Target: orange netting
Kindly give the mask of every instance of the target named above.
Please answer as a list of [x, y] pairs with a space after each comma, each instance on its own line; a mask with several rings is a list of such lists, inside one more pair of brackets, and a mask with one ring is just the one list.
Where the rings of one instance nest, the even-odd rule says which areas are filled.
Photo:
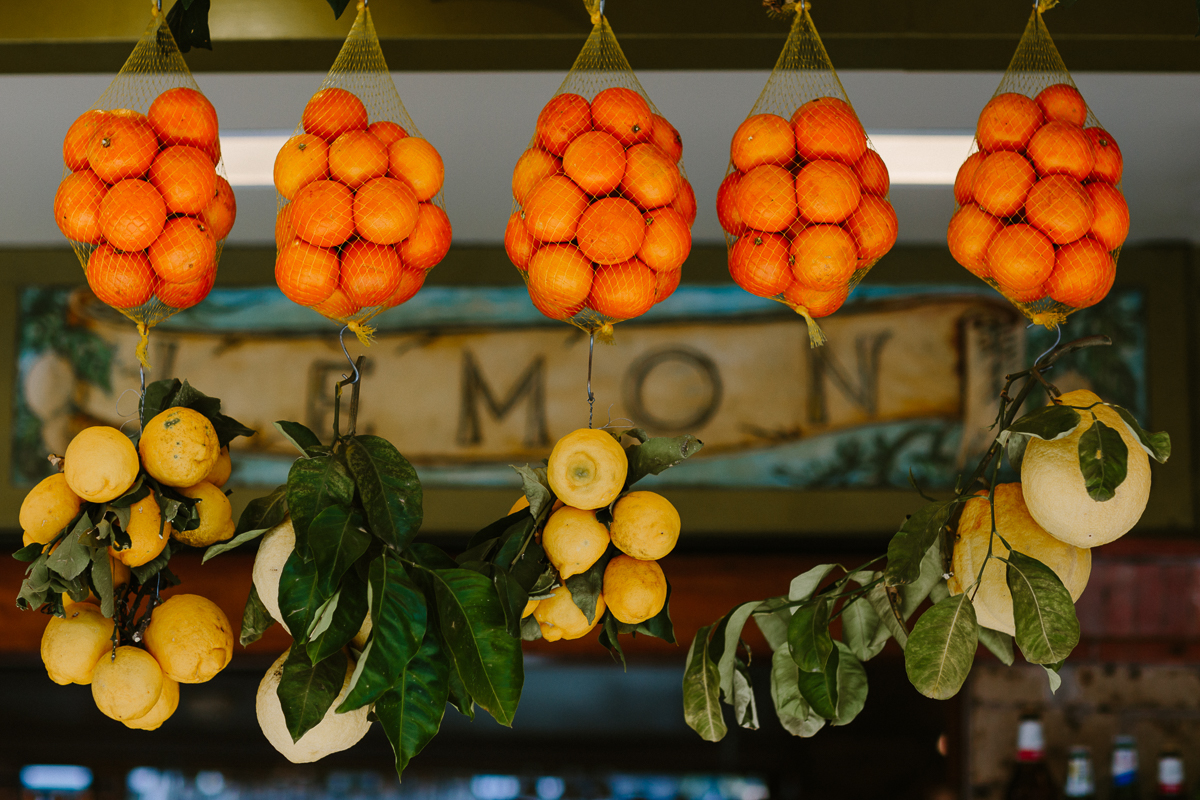
[[379, 312], [406, 302], [422, 287], [427, 271], [437, 265], [449, 250], [452, 232], [441, 195], [445, 167], [438, 152], [418, 131], [407, 113], [389, 73], [368, 8], [361, 2], [352, 29], [322, 86], [307, 103], [296, 131], [280, 151], [274, 164], [274, 182], [278, 193], [276, 282], [287, 298], [346, 324], [367, 344], [372, 330], [365, 323]]
[[1034, 322], [1055, 328], [1073, 311], [1097, 303], [1105, 297], [1115, 281], [1116, 261], [1129, 229], [1129, 211], [1120, 188], [1123, 158], [1115, 140], [1101, 127], [1074, 84], [1042, 20], [1042, 11], [1054, 2], [1045, 0], [1032, 14], [1014, 56], [996, 92], [980, 114], [973, 149], [957, 174], [954, 191], [958, 208], [948, 227], [947, 241], [954, 259], [998, 290]]

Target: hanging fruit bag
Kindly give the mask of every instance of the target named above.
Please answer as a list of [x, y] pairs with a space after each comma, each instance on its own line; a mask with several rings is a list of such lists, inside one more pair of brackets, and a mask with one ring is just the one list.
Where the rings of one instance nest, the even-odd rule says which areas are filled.
[[1123, 156], [1115, 140], [1101, 127], [1072, 80], [1051, 39], [1041, 14], [1057, 0], [1042, 0], [1031, 15], [1016, 52], [996, 92], [980, 114], [972, 152], [960, 168], [953, 188], [958, 209], [949, 223], [947, 241], [954, 260], [998, 290], [1032, 321], [1052, 329], [1064, 321], [1070, 312], [1096, 304], [1107, 295], [1115, 279], [1117, 256], [1129, 230], [1129, 211], [1120, 188]]
[[682, 141], [677, 130], [658, 112], [630, 67], [602, 10], [602, 0], [584, 0], [594, 27], [562, 85], [538, 115], [534, 136], [515, 166], [512, 182], [514, 205], [505, 233], [505, 250], [526, 281], [532, 303], [547, 317], [568, 322], [608, 340], [614, 323], [640, 316], [674, 292], [691, 247], [691, 228], [696, 216], [696, 199], [682, 166]]
[[366, 344], [372, 331], [365, 323], [382, 311], [410, 300], [422, 286], [428, 271], [442, 260], [450, 248], [452, 232], [442, 198], [444, 164], [436, 148], [421, 136], [403, 104], [386, 65], [368, 7], [359, 2], [356, 19], [325, 81], [304, 107], [299, 126], [277, 155], [273, 170], [277, 199], [275, 279], [284, 296], [329, 318], [344, 323]]
[[145, 366], [148, 328], [204, 299], [213, 286], [222, 245], [236, 218], [236, 202], [221, 161], [217, 114], [190, 74], [163, 14], [155, 8], [152, 21], [118, 74], [92, 107], [72, 123], [63, 142], [64, 176], [54, 199], [55, 220], [78, 256], [94, 295], [136, 323], [142, 338], [136, 355]]
[[813, 347], [826, 340], [815, 320], [833, 313], [843, 304], [851, 290], [897, 239], [897, 217], [888, 199], [889, 175], [881, 156], [873, 149], [814, 27], [807, 1], [789, 6], [796, 14], [784, 48], [760, 96], [731, 140], [729, 169], [717, 193], [717, 214], [726, 237], [731, 278], [749, 293], [782, 301], [806, 318]]

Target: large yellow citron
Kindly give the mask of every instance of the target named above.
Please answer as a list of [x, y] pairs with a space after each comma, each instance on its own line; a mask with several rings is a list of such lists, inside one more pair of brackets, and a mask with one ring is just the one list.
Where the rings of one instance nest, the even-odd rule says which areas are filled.
[[289, 518], [267, 531], [261, 538], [252, 571], [253, 584], [260, 600], [272, 618], [286, 628], [280, 609], [278, 598], [279, 583], [283, 567], [295, 548], [295, 534], [292, 522]]
[[127, 566], [132, 567], [142, 566], [157, 557], [166, 546], [172, 532], [171, 525], [161, 525], [161, 513], [154, 495], [150, 494], [130, 507], [130, 520], [126, 530], [131, 540], [131, 547], [119, 550], [110, 545], [110, 554]]
[[205, 547], [232, 538], [236, 525], [232, 518], [232, 511], [229, 499], [218, 487], [206, 481], [202, 481], [196, 485], [179, 490], [183, 495], [198, 500], [196, 508], [200, 518], [200, 525], [193, 530], [172, 532], [172, 537], [184, 544], [196, 547]]
[[104, 616], [98, 606], [90, 603], [74, 603], [65, 607], [63, 617], [51, 617], [43, 633], [40, 647], [41, 657], [51, 680], [60, 685], [72, 684], [91, 684], [93, 670], [100, 658], [111, 650], [114, 621]]
[[[1082, 418], [1078, 427], [1069, 435], [1052, 442], [1031, 437], [1022, 459], [1021, 476], [1025, 500], [1034, 519], [1053, 536], [1078, 547], [1092, 547], [1102, 545], [1121, 537], [1135, 526], [1147, 506], [1151, 482], [1149, 459], [1138, 439], [1114, 410], [1104, 405], [1098, 396], [1086, 389], [1065, 393], [1058, 399], [1061, 404], [1077, 408]], [[1084, 477], [1079, 466], [1079, 441], [1096, 419], [1117, 431], [1128, 449], [1126, 479], [1117, 487], [1114, 498], [1102, 502], [1094, 500], [1088, 495]]]
[[138, 447], [145, 470], [156, 480], [165, 485], [182, 488], [193, 486], [206, 478], [216, 466], [221, 450], [215, 430], [207, 418], [190, 408], [174, 407], [163, 411], [148, 422], [142, 432]]
[[579, 429], [561, 438], [555, 445], [548, 460], [547, 475], [551, 489], [566, 505], [581, 509], [595, 510], [609, 505], [621, 491], [627, 475], [628, 463], [624, 450], [608, 431], [593, 429]]
[[113, 655], [106, 654], [99, 659], [93, 671], [92, 689], [93, 699], [101, 712], [113, 719], [123, 721], [144, 717], [152, 711], [158, 700], [162, 690], [163, 674], [159, 665], [151, 654], [139, 648], [131, 646], [119, 646]]
[[610, 529], [612, 543], [625, 554], [641, 560], [655, 561], [669, 554], [677, 543], [681, 528], [680, 514], [667, 499], [653, 492], [645, 491], [637, 491], [629, 493], [617, 501], [613, 509], [613, 519]]
[[35, 542], [45, 544], [49, 542], [63, 530], [78, 514], [83, 500], [69, 487], [64, 473], [56, 473], [40, 481], [25, 497], [19, 510], [19, 522], [27, 538], [25, 544]]
[[139, 472], [138, 453], [131, 440], [118, 429], [106, 426], [94, 426], [85, 429], [74, 437], [65, 451], [63, 465], [65, 480], [75, 494], [88, 502], [103, 503], [115, 499], [125, 493], [133, 484]]
[[180, 594], [172, 596], [155, 608], [145, 634], [146, 647], [159, 663], [164, 674], [181, 683], [200, 683], [208, 681], [228, 665], [233, 653], [233, 629], [221, 608], [207, 598], [192, 594]]
[[[1029, 513], [1022, 496], [1021, 483], [996, 485], [995, 496], [996, 531], [1018, 552], [1042, 562], [1056, 573], [1075, 602], [1082, 594], [1090, 577], [1091, 551], [1060, 541], [1041, 528]], [[990, 507], [986, 496], [966, 501], [959, 521], [953, 553], [953, 574], [947, 582], [951, 594], [957, 595], [971, 588], [987, 555], [991, 529]], [[1015, 626], [1012, 597], [1006, 581], [1006, 563], [992, 558], [984, 569], [982, 581], [972, 600], [979, 625], [1015, 636]], [[1008, 550], [997, 536], [991, 543], [993, 556], [1007, 557]]]
[[155, 730], [161, 726], [177, 709], [179, 702], [179, 683], [163, 674], [161, 691], [159, 698], [154, 706], [146, 715], [122, 721], [125, 726], [132, 729]]
[[636, 624], [652, 618], [660, 612], [665, 604], [667, 595], [667, 585], [664, 573], [656, 561], [641, 560], [625, 555], [619, 555], [612, 558], [606, 567], [603, 580], [603, 592], [608, 608], [616, 619], [624, 623]]
[[597, 519], [594, 511], [565, 506], [551, 514], [544, 527], [542, 538], [542, 545], [551, 563], [558, 571], [562, 579], [585, 572], [598, 561], [607, 549], [610, 541], [609, 530]]
[[543, 638], [550, 641], [577, 639], [587, 634], [598, 624], [605, 612], [606, 604], [602, 594], [598, 595], [594, 619], [589, 623], [586, 617], [575, 603], [569, 589], [564, 584], [554, 589], [552, 597], [540, 600], [532, 613], [539, 624]]

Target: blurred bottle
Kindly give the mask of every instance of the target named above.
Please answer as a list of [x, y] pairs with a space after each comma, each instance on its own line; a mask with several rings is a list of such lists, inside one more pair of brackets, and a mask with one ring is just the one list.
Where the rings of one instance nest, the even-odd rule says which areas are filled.
[[1158, 786], [1156, 798], [1179, 798], [1184, 796], [1184, 767], [1181, 755], [1176, 752], [1165, 752], [1159, 756], [1157, 775]]
[[1112, 755], [1112, 777], [1111, 790], [1109, 796], [1110, 800], [1135, 800], [1139, 799], [1138, 782], [1138, 761], [1135, 737], [1127, 735], [1119, 735], [1114, 738], [1114, 743]]
[[1061, 795], [1045, 763], [1044, 756], [1044, 737], [1041, 723], [1037, 716], [1030, 715], [1021, 718], [1018, 729], [1017, 760], [1014, 766], [1005, 796], [1005, 800], [1059, 800]]
[[1067, 774], [1064, 793], [1065, 798], [1080, 798], [1090, 800], [1094, 800], [1095, 796], [1094, 772], [1092, 764], [1090, 748], [1086, 746], [1074, 746], [1070, 748], [1067, 766]]

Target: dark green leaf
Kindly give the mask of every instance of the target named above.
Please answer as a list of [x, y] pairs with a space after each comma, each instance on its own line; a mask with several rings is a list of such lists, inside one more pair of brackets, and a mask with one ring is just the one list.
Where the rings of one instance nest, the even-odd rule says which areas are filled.
[[801, 696], [798, 685], [799, 673], [785, 640], [772, 656], [772, 666], [770, 687], [773, 704], [778, 718], [785, 730], [794, 735], [804, 737], [811, 737], [826, 724], [826, 720], [813, 712], [807, 701]]
[[118, 513], [118, 519], [123, 529], [127, 526], [129, 518], [129, 507], [143, 499], [150, 494], [150, 487], [145, 483], [145, 474], [139, 474], [133, 485], [123, 495], [109, 502], [109, 507]]
[[305, 642], [318, 610], [328, 598], [319, 591], [320, 584], [316, 564], [312, 561], [304, 561], [294, 549], [289, 555], [281, 572], [278, 591], [279, 608], [285, 627], [298, 642]]
[[372, 533], [387, 545], [398, 551], [403, 551], [420, 527], [423, 515], [421, 486], [415, 470], [389, 442], [377, 436], [356, 436], [347, 443], [346, 452], [347, 464], [358, 490]]
[[266, 496], [256, 498], [248, 502], [239, 519], [235, 531], [235, 538], [246, 532], [254, 530], [268, 530], [283, 522], [288, 513], [287, 499], [288, 491], [287, 485], [281, 485]]
[[778, 650], [782, 647], [786, 649], [787, 641], [787, 632], [791, 617], [790, 609], [785, 608], [769, 610], [764, 602], [755, 612], [753, 619], [773, 651]]
[[758, 605], [759, 601], [751, 601], [734, 607], [716, 623], [711, 638], [709, 649], [709, 657], [717, 664], [721, 689], [725, 702], [733, 704], [735, 663], [737, 659], [737, 651], [743, 629], [751, 614]]
[[878, 614], [863, 595], [849, 601], [844, 605], [841, 614], [843, 639], [850, 651], [858, 659], [862, 661], [870, 660], [881, 652], [886, 643], [886, 637], [878, 637], [882, 624]]
[[[448, 682], [449, 690], [448, 703], [462, 715], [473, 721], [475, 717], [474, 701], [470, 693], [467, 689], [452, 661], [450, 665]], [[443, 653], [445, 652], [444, 639], [439, 639], [439, 643], [443, 645]]]
[[704, 443], [690, 434], [672, 438], [662, 437], [650, 438], [626, 449], [628, 468], [625, 487], [629, 487], [648, 475], [656, 475], [680, 463], [702, 449]]
[[22, 610], [35, 610], [47, 602], [47, 597], [50, 593], [50, 572], [46, 563], [46, 559], [42, 558], [32, 563], [27, 575], [21, 586], [16, 602], [17, 607]]
[[233, 537], [232, 539], [209, 546], [205, 551], [201, 563], [203, 564], [215, 556], [236, 548], [248, 542], [253, 541], [263, 536], [269, 530], [266, 528], [257, 528], [259, 529], [250, 530]]
[[588, 623], [592, 624], [595, 620], [597, 602], [602, 592], [604, 572], [609, 561], [615, 554], [615, 549], [611, 545], [608, 551], [585, 572], [568, 577], [564, 582], [571, 596], [574, 603], [584, 615]]
[[1085, 479], [1085, 484], [1089, 495], [1094, 501], [1102, 502], [1113, 499], [1116, 489], [1124, 482], [1127, 472], [1128, 447], [1115, 429], [1097, 419], [1080, 437], [1078, 445], [1079, 465]]
[[395, 687], [381, 695], [374, 705], [374, 712], [392, 745], [396, 758], [397, 774], [402, 773], [412, 757], [416, 756], [437, 733], [444, 715], [449, 693], [449, 666], [434, 634], [430, 632], [425, 637], [417, 654], [410, 660], [401, 673]]
[[867, 676], [865, 670], [848, 646], [841, 642], [836, 642], [839, 652], [836, 676], [836, 685], [837, 699], [836, 714], [832, 721], [833, 726], [842, 726], [849, 724], [861, 711], [865, 704], [868, 692]]
[[327, 0], [327, 1], [334, 13], [335, 19], [340, 17], [348, 4], [348, 0]]
[[540, 520], [549, 513], [549, 510], [552, 506], [554, 498], [549, 486], [545, 467], [515, 466], [513, 468], [520, 476], [522, 480], [524, 496], [529, 500], [529, 512], [535, 520]]
[[186, 53], [193, 47], [212, 50], [208, 24], [208, 14], [211, 0], [191, 0], [190, 5], [185, 5], [184, 0], [178, 0], [167, 13], [166, 20], [172, 34], [181, 52]]
[[411, 557], [419, 564], [428, 570], [445, 569], [452, 569], [457, 566], [456, 562], [440, 548], [427, 542], [418, 542], [411, 545], [406, 554]]
[[334, 606], [329, 607], [332, 600], [323, 607], [329, 618], [319, 620], [307, 645], [308, 656], [315, 662], [320, 661], [349, 644], [361, 629], [368, 614], [367, 585], [352, 568], [343, 576]]
[[239, 642], [244, 647], [258, 640], [267, 629], [275, 622], [259, 597], [256, 589], [252, 583], [250, 593], [244, 607]]
[[322, 444], [318, 436], [305, 426], [297, 422], [283, 420], [274, 422], [274, 426], [285, 439], [298, 449], [301, 453], [307, 456], [316, 455], [319, 451], [314, 452], [312, 448], [321, 448]]
[[540, 626], [535, 617], [531, 614], [521, 619], [521, 639], [524, 641], [534, 641], [542, 638]]
[[[527, 553], [534, 539], [535, 527], [533, 518], [527, 515], [522, 515], [497, 541], [498, 546], [493, 559], [496, 564], [506, 570], [512, 568], [517, 559], [522, 557]], [[525, 580], [535, 580], [539, 569], [534, 565], [526, 565], [526, 571], [531, 573], [525, 576]]]
[[19, 549], [13, 553], [13, 558], [19, 561], [28, 563], [33, 561], [42, 555], [45, 545], [40, 543], [35, 542]]
[[928, 503], [907, 519], [890, 541], [888, 547], [888, 562], [884, 575], [884, 581], [887, 586], [897, 586], [912, 583], [920, 577], [922, 559], [947, 523], [957, 503], [966, 498], [956, 498], [950, 500]]
[[792, 579], [789, 588], [788, 599], [792, 601], [808, 600], [814, 595], [820, 584], [837, 566], [836, 564], [821, 564]]
[[756, 731], [759, 727], [758, 716], [752, 681], [748, 666], [740, 659], [736, 659], [732, 680], [732, 693], [731, 704], [734, 708], [735, 718], [740, 727]]
[[942, 549], [943, 536], [936, 536], [933, 542], [923, 556], [920, 565], [920, 573], [916, 580], [899, 588], [901, 601], [900, 608], [903, 618], [907, 621], [930, 594], [934, 587], [943, 580], [944, 568]]
[[910, 681], [921, 694], [934, 699], [948, 699], [958, 692], [970, 671], [978, 641], [978, 626], [974, 609], [967, 593], [950, 597], [934, 605], [921, 616], [914, 627], [905, 650], [905, 666]]
[[1016, 433], [1051, 441], [1068, 436], [1080, 423], [1081, 417], [1076, 409], [1065, 405], [1053, 404], [1025, 415], [1015, 421], [1003, 433], [1010, 437]]
[[304, 648], [292, 647], [284, 664], [281, 678], [277, 691], [288, 731], [294, 742], [299, 740], [305, 733], [321, 722], [342, 688], [348, 666], [348, 659], [344, 652], [338, 652], [315, 665], [310, 662]]
[[553, 591], [560, 583], [557, 569], [551, 564], [547, 564], [542, 570], [528, 591], [530, 599], [545, 599], [552, 596]]
[[979, 631], [979, 641], [1005, 665], [1010, 666], [1014, 663], [1013, 637], [1005, 633], [980, 626]]
[[1136, 437], [1146, 453], [1160, 463], [1166, 463], [1171, 453], [1171, 445], [1169, 433], [1164, 432], [1146, 432], [1128, 410], [1119, 406], [1108, 404], [1118, 414]]
[[883, 634], [884, 630], [897, 641], [902, 650], [906, 648], [909, 636], [907, 629], [901, 620], [896, 588], [890, 589], [882, 585], [877, 585], [864, 596], [868, 602], [875, 610], [883, 627], [878, 635], [887, 641]]
[[801, 672], [808, 673], [824, 673], [834, 647], [829, 632], [829, 602], [827, 598], [821, 598], [815, 604], [796, 609], [789, 624], [788, 639], [792, 654]]
[[108, 618], [114, 617], [115, 609], [112, 562], [107, 548], [92, 549], [91, 581], [100, 602], [101, 612]]
[[685, 722], [705, 740], [713, 742], [719, 741], [727, 734], [727, 727], [723, 719], [719, 700], [720, 682], [717, 666], [710, 658], [708, 652], [708, 639], [712, 629], [712, 625], [699, 628], [689, 649], [683, 679], [683, 698]]
[[370, 535], [365, 530], [365, 521], [357, 510], [349, 511], [339, 506], [330, 506], [321, 511], [312, 521], [309, 528], [309, 551], [318, 573], [317, 592], [324, 597], [331, 596], [345, 572], [365, 553], [371, 541]]
[[677, 644], [670, 615], [670, 599], [672, 590], [669, 581], [667, 581], [666, 595], [663, 608], [659, 613], [650, 619], [640, 623], [635, 626], [634, 632], [658, 638], [671, 644]]
[[838, 690], [837, 681], [840, 658], [840, 651], [834, 648], [822, 672], [807, 672], [802, 669], [798, 671], [797, 680], [799, 691], [815, 713], [828, 720], [832, 720], [837, 716], [838, 704]]
[[310, 458], [298, 458], [290, 468], [287, 486], [286, 503], [291, 516], [296, 537], [296, 550], [308, 559], [308, 529], [313, 519], [328, 506], [336, 504], [350, 509], [354, 497], [355, 483], [346, 467], [332, 455], [323, 455]]
[[141, 427], [145, 428], [149, 421], [165, 410], [173, 405], [173, 400], [181, 387], [181, 382], [177, 379], [167, 379], [153, 382], [146, 387], [143, 397], [141, 423]]
[[168, 541], [159, 555], [149, 562], [143, 565], [131, 568], [131, 572], [140, 584], [144, 584], [161, 571], [165, 570], [171, 556], [174, 544], [173, 542]]
[[1018, 552], [1010, 552], [1007, 559], [1006, 579], [1012, 598], [1017, 643], [1027, 662], [1041, 664], [1050, 664], [1064, 660], [1079, 642], [1080, 631], [1073, 601], [1057, 575], [1043, 563]]

